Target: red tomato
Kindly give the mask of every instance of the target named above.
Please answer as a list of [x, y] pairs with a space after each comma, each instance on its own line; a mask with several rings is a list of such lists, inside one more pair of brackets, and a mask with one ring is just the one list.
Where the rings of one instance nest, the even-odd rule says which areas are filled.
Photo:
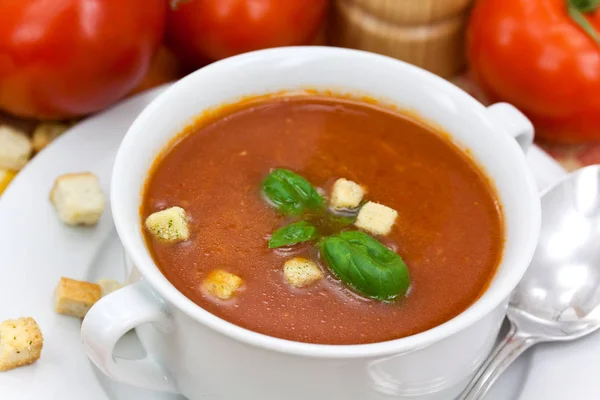
[[167, 33], [168, 42], [179, 55], [196, 67], [202, 65], [208, 61], [222, 59], [236, 54], [269, 47], [309, 44], [315, 37], [318, 32], [326, 12], [327, 0], [182, 0], [175, 1], [169, 13]]
[[593, 30], [600, 31], [600, 12], [592, 9], [595, 5], [587, 5], [580, 12], [589, 23], [592, 33], [587, 32], [569, 16], [568, 5], [587, 2], [569, 0], [481, 0], [476, 2], [470, 21], [467, 48], [469, 61], [474, 77], [491, 99], [507, 101], [518, 107], [531, 118], [540, 137], [555, 141], [568, 142], [580, 142], [600, 139], [600, 47], [593, 37]]
[[166, 18], [167, 3], [163, 0], [0, 0], [0, 108], [19, 116], [52, 119], [66, 118], [87, 114], [103, 109], [130, 92], [145, 75], [155, 52], [162, 40]]

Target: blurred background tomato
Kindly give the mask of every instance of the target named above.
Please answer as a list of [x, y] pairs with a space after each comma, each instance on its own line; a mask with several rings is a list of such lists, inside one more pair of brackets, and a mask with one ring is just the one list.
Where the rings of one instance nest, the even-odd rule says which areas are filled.
[[84, 115], [101, 110], [126, 95], [143, 79], [148, 70], [153, 57], [163, 38], [167, 6], [164, 0], [0, 0], [0, 108], [17, 116], [51, 119], [58, 119]]
[[189, 64], [196, 67], [203, 65], [208, 61], [213, 61], [249, 51], [272, 47], [308, 44], [314, 39], [318, 32], [326, 12], [327, 0], [182, 0], [172, 1], [168, 16], [167, 42], [179, 56]]
[[482, 0], [475, 3], [469, 26], [467, 46], [469, 63], [475, 80], [493, 101], [500, 100], [510, 102], [523, 111], [535, 124], [537, 137], [559, 142], [579, 142], [600, 140], [600, 34], [600, 20], [599, 1], [593, 0]]

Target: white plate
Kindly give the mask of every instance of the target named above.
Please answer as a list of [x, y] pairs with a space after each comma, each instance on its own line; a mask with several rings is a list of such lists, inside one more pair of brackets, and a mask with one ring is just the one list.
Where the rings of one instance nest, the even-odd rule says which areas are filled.
[[[112, 223], [109, 208], [96, 228], [70, 228], [59, 222], [48, 200], [48, 195], [54, 179], [60, 174], [79, 171], [90, 171], [99, 176], [105, 193], [109, 194], [111, 168], [116, 151], [126, 130], [140, 111], [160, 92], [162, 88], [135, 97], [77, 125], [34, 159], [19, 175], [0, 199], [0, 320], [22, 316], [33, 316], [41, 327], [45, 341], [41, 359], [32, 365], [0, 374], [0, 400], [175, 400], [181, 397], [144, 391], [108, 380], [89, 362], [82, 349], [79, 333], [80, 321], [53, 313], [52, 298], [53, 289], [61, 276], [93, 281], [105, 277], [123, 280], [125, 272], [122, 250]], [[600, 380], [596, 374], [600, 369], [600, 333], [575, 343], [538, 347], [516, 362], [495, 386], [488, 400], [532, 400], [597, 399], [600, 392]], [[560, 171], [539, 149], [533, 148], [529, 156], [530, 163], [544, 167], [539, 178], [547, 185]], [[133, 335], [121, 341], [118, 350], [120, 355], [132, 358], [140, 357], [144, 352]]]

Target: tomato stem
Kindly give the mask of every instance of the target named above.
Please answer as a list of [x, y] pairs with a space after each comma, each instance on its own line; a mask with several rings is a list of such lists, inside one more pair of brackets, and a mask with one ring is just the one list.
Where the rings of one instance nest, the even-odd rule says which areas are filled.
[[595, 11], [600, 5], [600, 0], [569, 0], [569, 4], [570, 3], [576, 8], [580, 11], [584, 13], [591, 12]]
[[600, 46], [600, 35], [593, 25], [588, 21], [584, 14], [584, 13], [596, 11], [600, 5], [600, 0], [567, 0], [567, 7], [568, 13], [572, 20], [578, 25]]

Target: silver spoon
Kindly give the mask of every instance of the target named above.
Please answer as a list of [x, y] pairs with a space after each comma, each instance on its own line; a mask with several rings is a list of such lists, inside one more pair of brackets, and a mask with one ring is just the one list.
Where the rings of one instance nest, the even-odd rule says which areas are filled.
[[600, 165], [594, 165], [574, 172], [542, 194], [542, 226], [540, 239], [531, 264], [520, 283], [511, 294], [507, 315], [510, 326], [509, 332], [477, 372], [458, 400], [481, 400], [496, 380], [516, 358], [533, 345], [543, 342], [566, 341], [577, 339], [589, 334], [600, 328]]

